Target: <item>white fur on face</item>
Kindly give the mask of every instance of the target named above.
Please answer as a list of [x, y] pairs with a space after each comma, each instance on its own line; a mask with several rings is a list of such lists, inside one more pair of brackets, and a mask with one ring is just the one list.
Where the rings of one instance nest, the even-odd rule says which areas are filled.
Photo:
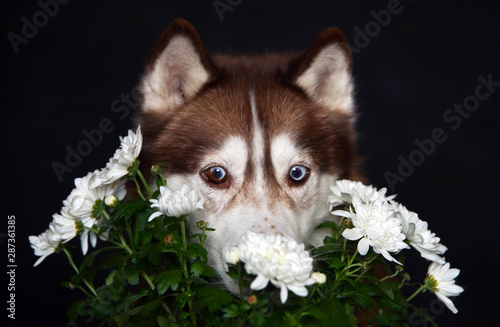
[[258, 193], [264, 190], [264, 140], [263, 130], [258, 117], [257, 109], [255, 101], [255, 96], [253, 91], [249, 92], [252, 117], [252, 128], [253, 132], [252, 145], [252, 164], [254, 169], [255, 175], [255, 189]]

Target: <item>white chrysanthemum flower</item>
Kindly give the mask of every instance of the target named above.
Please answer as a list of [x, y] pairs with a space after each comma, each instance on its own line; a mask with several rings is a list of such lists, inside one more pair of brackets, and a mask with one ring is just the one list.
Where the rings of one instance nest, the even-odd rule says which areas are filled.
[[176, 190], [172, 191], [164, 186], [160, 186], [160, 194], [158, 199], [150, 199], [152, 209], [153, 208], [158, 208], [158, 211], [154, 213], [150, 216], [148, 222], [159, 216], [164, 215], [180, 218], [186, 216], [194, 210], [203, 208], [203, 198], [200, 199], [194, 190], [190, 190], [187, 185], [183, 185], [180, 190]]
[[29, 241], [33, 249], [36, 256], [40, 256], [40, 258], [35, 262], [34, 267], [38, 265], [49, 255], [55, 252], [57, 248], [62, 241], [61, 235], [57, 233], [54, 229], [54, 223], [51, 223], [46, 231], [41, 234], [37, 236], [29, 236]]
[[140, 124], [135, 133], [131, 130], [128, 131], [128, 135], [125, 137], [120, 137], [121, 144], [119, 149], [116, 150], [112, 158], [110, 159], [105, 168], [100, 171], [92, 182], [91, 186], [92, 188], [112, 183], [127, 175], [129, 172], [129, 168], [134, 166], [142, 148], [143, 138], [141, 133]]
[[344, 180], [339, 180], [330, 188], [333, 194], [329, 196], [328, 200], [331, 206], [331, 209], [339, 205], [352, 204], [354, 197], [358, 197], [362, 202], [366, 204], [377, 201], [388, 201], [393, 199], [396, 195], [386, 196], [387, 189], [385, 188], [378, 190], [374, 187], [365, 185], [358, 181]]
[[59, 233], [69, 237], [68, 233], [72, 231], [72, 224], [74, 224], [76, 233], [80, 235], [82, 251], [85, 255], [88, 250], [88, 245], [89, 237], [92, 246], [95, 247], [97, 240], [97, 235], [88, 229], [99, 223], [98, 219], [95, 215], [95, 210], [99, 203], [104, 201], [106, 197], [112, 195], [117, 197], [121, 201], [126, 195], [125, 180], [120, 180], [113, 183], [100, 186], [93, 188], [90, 185], [94, 179], [95, 175], [99, 171], [90, 172], [84, 177], [75, 179], [75, 187], [64, 202], [61, 211], [61, 215], [57, 215], [54, 219], [55, 223], [55, 230]]
[[444, 260], [440, 255], [444, 254], [447, 250], [446, 246], [440, 244], [440, 238], [429, 230], [427, 222], [421, 220], [416, 213], [410, 211], [405, 207], [399, 203], [393, 202], [392, 205], [395, 211], [395, 216], [401, 220], [402, 224], [402, 231], [406, 236], [406, 238], [410, 245], [420, 252], [422, 257], [428, 260], [444, 264]]
[[77, 219], [74, 217], [68, 217], [64, 215], [58, 214], [57, 213], [53, 215], [53, 221], [54, 229], [61, 237], [65, 244], [76, 236], [82, 233], [84, 229], [84, 225], [81, 220]]
[[459, 311], [448, 297], [457, 296], [465, 290], [463, 288], [455, 284], [455, 279], [459, 274], [461, 270], [454, 268], [450, 269], [450, 263], [441, 264], [434, 262], [429, 266], [427, 275], [425, 282], [428, 287], [428, 289], [435, 293], [438, 298], [455, 314]]
[[393, 261], [399, 264], [402, 264], [390, 255], [389, 252], [396, 253], [401, 250], [410, 247], [404, 242], [405, 236], [402, 232], [401, 220], [393, 216], [392, 208], [385, 202], [378, 201], [366, 204], [358, 198], [354, 196], [353, 201], [354, 211], [349, 212], [341, 210], [334, 211], [333, 214], [349, 218], [352, 220], [354, 228], [348, 228], [343, 231], [342, 236], [349, 240], [356, 240], [360, 239], [358, 243], [358, 251], [361, 255], [365, 255], [368, 251], [370, 246], [373, 248], [374, 252], [381, 254], [389, 261]]
[[309, 293], [305, 286], [314, 284], [317, 281], [311, 277], [313, 259], [309, 255], [308, 251], [305, 250], [303, 244], [297, 244], [294, 240], [290, 240], [279, 235], [267, 235], [248, 232], [243, 236], [239, 245], [235, 247], [238, 251], [239, 256], [239, 260], [245, 263], [245, 269], [247, 273], [257, 275], [254, 281], [251, 283], [250, 288], [254, 290], [260, 290], [266, 287], [270, 281], [275, 286], [281, 288], [280, 296], [282, 303], [286, 303], [288, 296], [288, 290], [293, 291], [296, 295], [304, 297]]

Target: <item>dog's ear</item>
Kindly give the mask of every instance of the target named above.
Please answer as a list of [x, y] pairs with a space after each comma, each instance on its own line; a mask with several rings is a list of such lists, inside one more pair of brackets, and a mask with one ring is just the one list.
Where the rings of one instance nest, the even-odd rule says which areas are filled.
[[296, 61], [292, 63], [290, 73], [291, 82], [305, 91], [307, 95], [315, 101], [319, 102], [334, 110], [339, 110], [346, 113], [352, 113], [354, 105], [353, 102], [353, 84], [351, 76], [352, 59], [350, 49], [347, 41], [342, 32], [335, 27], [331, 27], [320, 33], [306, 51], [298, 57]]
[[145, 71], [140, 88], [142, 95], [142, 110], [146, 112], [169, 112], [194, 96], [202, 87], [206, 83], [215, 78], [215, 66], [208, 54], [198, 34], [194, 28], [187, 20], [177, 19], [170, 24], [162, 33], [157, 42], [145, 61]]

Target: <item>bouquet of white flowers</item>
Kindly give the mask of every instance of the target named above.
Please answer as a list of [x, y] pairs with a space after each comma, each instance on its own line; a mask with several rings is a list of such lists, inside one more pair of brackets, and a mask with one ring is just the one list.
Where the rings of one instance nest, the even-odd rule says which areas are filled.
[[[197, 223], [199, 231], [188, 231], [185, 221], [191, 212], [203, 209], [203, 200], [185, 185], [179, 190], [168, 189], [160, 164], [151, 168], [152, 180], [148, 182], [139, 169], [138, 157], [142, 147], [142, 137], [139, 126], [136, 132], [129, 131], [128, 136], [121, 139], [121, 145], [104, 169], [92, 172], [75, 180], [75, 187], [63, 204], [60, 213], [55, 213], [48, 229], [38, 236], [30, 236], [29, 241], [37, 256], [36, 266], [52, 253], [63, 252], [76, 273], [64, 286], [82, 291], [86, 297], [70, 306], [68, 313], [71, 322], [82, 316], [87, 316], [109, 326], [273, 326], [277, 325], [304, 326], [355, 326], [360, 322], [373, 325], [404, 325], [410, 314], [419, 312], [410, 302], [420, 292], [431, 291], [453, 312], [458, 312], [450, 298], [461, 293], [464, 289], [454, 283], [460, 270], [451, 268], [442, 256], [447, 249], [429, 229], [427, 223], [385, 194], [386, 190], [363, 185], [359, 182], [340, 180], [331, 186], [330, 206], [332, 214], [340, 218], [340, 223], [327, 222], [319, 226], [331, 228], [332, 233], [324, 239], [322, 246], [310, 248], [279, 235], [266, 235], [249, 232], [243, 236], [239, 244], [226, 251], [227, 272], [239, 286], [240, 293], [235, 296], [209, 282], [218, 275], [207, 263], [207, 253], [204, 246], [213, 231], [204, 220]], [[424, 259], [431, 261], [426, 278], [422, 283], [413, 283], [403, 268], [405, 250], [414, 247]], [[73, 260], [71, 240], [79, 236], [84, 259], [78, 266]], [[135, 189], [127, 194], [126, 181], [135, 182]], [[107, 242], [97, 247], [97, 239]]]

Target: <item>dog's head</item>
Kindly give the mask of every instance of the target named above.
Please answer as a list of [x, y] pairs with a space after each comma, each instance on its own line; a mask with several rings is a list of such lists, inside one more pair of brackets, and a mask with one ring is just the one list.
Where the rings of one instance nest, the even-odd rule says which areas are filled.
[[[193, 213], [189, 218], [192, 227], [201, 219], [217, 230], [209, 234], [207, 245], [211, 264], [224, 276], [224, 264], [222, 256], [225, 249], [238, 243], [242, 235], [249, 230], [261, 233], [280, 234], [307, 244], [315, 228], [329, 216], [327, 197], [328, 186], [339, 178], [357, 179], [357, 159], [354, 148], [353, 113], [353, 87], [351, 79], [351, 60], [349, 47], [342, 33], [336, 28], [325, 29], [302, 54], [268, 54], [260, 56], [210, 56], [194, 28], [185, 20], [176, 20], [162, 34], [146, 61], [146, 68], [141, 84], [142, 102], [138, 118], [145, 139], [140, 161], [146, 171], [152, 164], [165, 162], [169, 187], [176, 188], [185, 183], [205, 199], [204, 209]], [[228, 278], [224, 281], [229, 288], [233, 287]]]

